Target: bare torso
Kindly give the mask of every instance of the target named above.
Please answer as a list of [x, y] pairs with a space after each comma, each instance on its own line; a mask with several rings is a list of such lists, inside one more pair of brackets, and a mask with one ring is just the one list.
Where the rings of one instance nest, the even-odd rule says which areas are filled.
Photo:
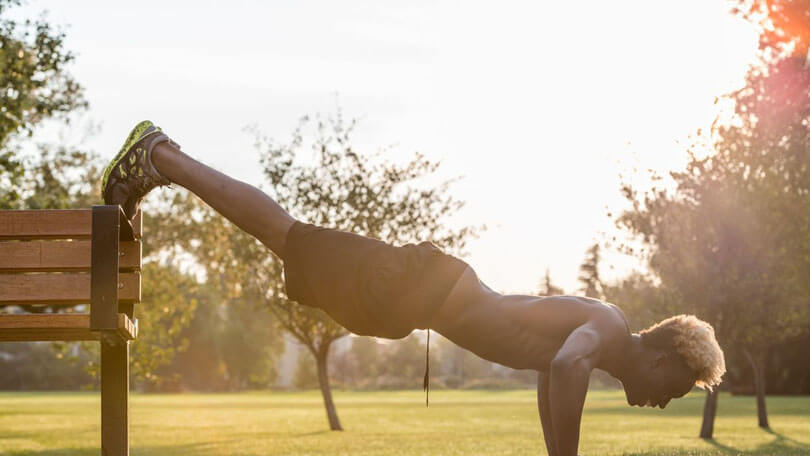
[[490, 289], [480, 282], [473, 270], [468, 268], [461, 277], [432, 322], [432, 328], [458, 345], [473, 352], [483, 358], [516, 369], [533, 369], [547, 372], [550, 363], [571, 333], [584, 324], [591, 323], [601, 330], [604, 342], [610, 346], [603, 348], [606, 355], [619, 350], [629, 332], [620, 310], [614, 306], [594, 299], [570, 296], [559, 296], [545, 297], [518, 295], [502, 295]]

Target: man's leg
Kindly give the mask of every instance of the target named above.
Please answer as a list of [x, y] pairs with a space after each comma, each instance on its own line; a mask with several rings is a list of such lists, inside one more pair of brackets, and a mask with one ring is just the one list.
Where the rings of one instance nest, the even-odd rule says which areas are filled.
[[177, 184], [189, 190], [230, 221], [249, 234], [256, 238], [278, 255], [282, 254], [287, 233], [296, 220], [267, 195], [256, 187], [234, 179], [195, 160], [167, 142], [156, 145], [152, 152], [152, 162], [159, 172], [173, 183]]

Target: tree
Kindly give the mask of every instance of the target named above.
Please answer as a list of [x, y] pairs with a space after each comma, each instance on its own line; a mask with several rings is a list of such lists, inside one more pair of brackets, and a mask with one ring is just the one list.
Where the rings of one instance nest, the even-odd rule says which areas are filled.
[[807, 59], [810, 55], [808, 51], [810, 47], [810, 28], [808, 24], [810, 20], [810, 3], [806, 0], [730, 0], [733, 5], [732, 12], [758, 25], [760, 33], [759, 42], [759, 49], [765, 59], [788, 55], [797, 59]]
[[599, 274], [600, 252], [600, 245], [595, 242], [586, 252], [586, 258], [580, 266], [580, 272], [578, 279], [582, 286], [581, 290], [586, 296], [601, 299], [603, 296], [603, 285]]
[[[302, 118], [289, 143], [279, 143], [257, 134], [257, 146], [260, 151], [260, 160], [272, 194], [280, 205], [307, 222], [357, 233], [397, 244], [429, 240], [442, 249], [457, 251], [462, 250], [467, 239], [476, 232], [475, 228], [448, 229], [444, 224], [447, 217], [464, 205], [450, 196], [448, 190], [453, 181], [446, 181], [434, 186], [416, 184], [434, 173], [440, 165], [418, 154], [401, 166], [381, 159], [380, 154], [363, 154], [352, 146], [352, 136], [356, 121], [345, 121], [339, 109], [333, 116]], [[268, 293], [274, 297], [271, 308], [279, 323], [310, 351], [316, 360], [319, 382], [331, 430], [340, 430], [341, 426], [332, 400], [327, 361], [332, 343], [348, 333], [320, 310], [297, 305], [287, 300], [280, 286], [273, 289], [268, 287]], [[295, 158], [302, 156], [308, 145], [315, 154], [310, 162], [302, 163]], [[280, 274], [280, 263], [274, 260], [275, 274]]]
[[39, 144], [36, 155], [11, 154], [18, 169], [14, 178], [7, 176], [5, 181], [0, 177], [0, 209], [56, 209], [88, 207], [99, 200], [99, 190], [94, 183], [100, 179], [101, 173], [98, 155], [70, 145], [55, 146], [50, 144]]
[[[732, 353], [738, 351], [753, 368], [760, 426], [768, 427], [765, 404], [764, 357], [769, 347], [795, 335], [806, 315], [808, 296], [807, 276], [810, 241], [807, 230], [810, 223], [810, 173], [806, 164], [810, 161], [806, 146], [809, 82], [803, 63], [788, 58], [750, 71], [744, 88], [729, 95], [736, 107], [732, 119], [718, 119], [706, 140], [714, 153], [700, 159], [694, 148], [685, 171], [670, 173], [676, 187], [672, 193], [659, 187], [641, 195], [628, 186], [623, 191], [634, 207], [620, 217], [619, 223], [642, 239], [649, 251], [649, 264], [668, 292], [678, 296], [683, 310], [698, 314], [714, 324], [718, 337]], [[709, 392], [702, 436], [711, 437], [717, 396]]]
[[550, 275], [550, 270], [551, 269], [547, 268], [543, 279], [538, 290], [538, 294], [542, 296], [549, 296], [560, 295], [564, 293], [563, 289], [553, 284]]
[[0, 0], [0, 91], [2, 99], [0, 106], [0, 190], [10, 189], [10, 192], [0, 191], [0, 206], [7, 206], [15, 197], [15, 190], [24, 168], [15, 152], [7, 149], [8, 140], [19, 133], [30, 134], [35, 126], [45, 119], [56, 116], [66, 119], [65, 115], [86, 105], [81, 87], [67, 71], [67, 67], [73, 60], [75, 56], [64, 48], [64, 34], [54, 28], [43, 19], [18, 21], [8, 19], [5, 15], [10, 8], [21, 4], [21, 0]]
[[[686, 171], [671, 174], [676, 188], [672, 193], [658, 187], [642, 195], [628, 185], [622, 189], [634, 207], [619, 218], [619, 223], [642, 238], [649, 251], [649, 264], [672, 294], [680, 297], [682, 307], [698, 312], [714, 324], [720, 340], [727, 342], [726, 350], [745, 358], [753, 371], [759, 426], [768, 428], [765, 400], [765, 352], [772, 346], [796, 335], [807, 317], [810, 240], [807, 229], [810, 223], [810, 168], [810, 153], [806, 142], [810, 112], [810, 74], [807, 67], [810, 5], [806, 0], [735, 0], [733, 12], [760, 24], [759, 62], [749, 68], [744, 87], [725, 96], [733, 105], [731, 116], [720, 115], [706, 135], [699, 131]], [[708, 392], [701, 437], [711, 438], [718, 395]], [[705, 158], [698, 158], [704, 147], [713, 152]]]

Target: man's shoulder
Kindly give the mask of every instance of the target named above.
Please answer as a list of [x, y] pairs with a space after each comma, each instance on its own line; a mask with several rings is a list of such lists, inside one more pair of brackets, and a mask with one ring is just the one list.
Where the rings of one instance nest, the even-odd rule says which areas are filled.
[[602, 356], [610, 357], [616, 354], [618, 350], [622, 350], [631, 334], [626, 318], [620, 308], [610, 303], [603, 302], [601, 308], [597, 308], [593, 313], [591, 322], [593, 326], [599, 334]]
[[589, 324], [598, 331], [603, 338], [609, 339], [622, 338], [630, 334], [629, 326], [627, 322], [626, 318], [620, 308], [610, 303], [605, 302], [590, 298], [583, 298], [589, 300], [592, 304], [589, 314]]

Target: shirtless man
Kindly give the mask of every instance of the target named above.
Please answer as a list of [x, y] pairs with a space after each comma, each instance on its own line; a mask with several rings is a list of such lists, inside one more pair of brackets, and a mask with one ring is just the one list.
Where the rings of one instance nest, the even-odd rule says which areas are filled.
[[406, 337], [413, 329], [432, 329], [483, 358], [515, 369], [533, 369], [539, 371], [538, 406], [547, 449], [551, 456], [573, 456], [577, 454], [580, 423], [590, 373], [595, 368], [603, 369], [622, 382], [629, 405], [665, 407], [671, 399], [683, 396], [695, 386], [710, 388], [720, 383], [725, 370], [724, 357], [710, 325], [693, 316], [679, 315], [665, 320], [637, 334], [631, 332], [619, 307], [584, 297], [500, 295], [483, 284], [465, 262], [443, 253], [429, 242], [395, 247], [374, 239], [299, 222], [259, 189], [231, 178], [189, 157], [157, 127], [145, 120], [133, 129], [121, 150], [105, 171], [102, 190], [106, 204], [120, 204], [128, 216], [133, 217], [142, 198], [154, 187], [174, 183], [187, 188], [236, 225], [259, 240], [284, 261], [285, 283], [288, 296], [304, 305], [321, 308], [353, 333], [390, 338]]

